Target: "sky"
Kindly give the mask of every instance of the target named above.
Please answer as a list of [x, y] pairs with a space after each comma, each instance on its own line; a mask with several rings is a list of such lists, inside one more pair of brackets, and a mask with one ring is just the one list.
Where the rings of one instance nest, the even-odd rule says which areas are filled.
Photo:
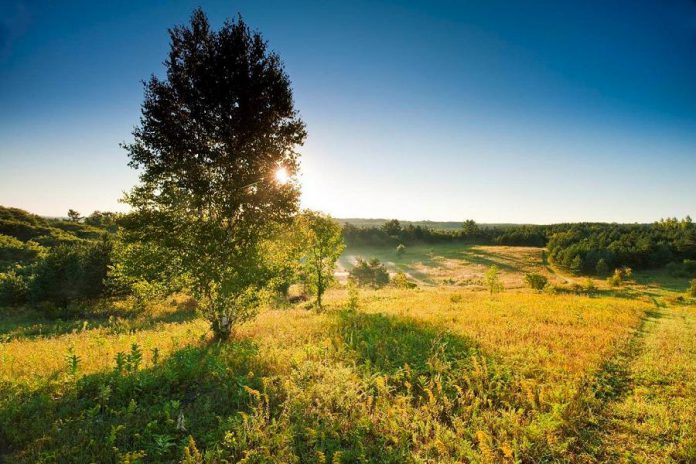
[[124, 210], [118, 199], [137, 182], [137, 172], [127, 166], [128, 158], [118, 143], [130, 141], [144, 95], [141, 81], [153, 74], [162, 75], [168, 44], [167, 28], [187, 22], [194, 7], [201, 5], [215, 27], [239, 12], [282, 58], [293, 85], [296, 106], [307, 125], [308, 139], [302, 150], [302, 205], [341, 217], [458, 220], [472, 218], [479, 222], [555, 223], [573, 221], [649, 222], [668, 216], [696, 215], [696, 2], [689, 0], [500, 1], [496, 0], [398, 2], [182, 1], [0, 1], [0, 205], [19, 207], [42, 215], [62, 216], [70, 207], [86, 214], [94, 210]]

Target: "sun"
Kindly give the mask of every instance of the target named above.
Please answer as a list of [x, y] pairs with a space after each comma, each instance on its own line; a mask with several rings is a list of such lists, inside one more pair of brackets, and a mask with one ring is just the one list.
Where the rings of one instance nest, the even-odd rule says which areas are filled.
[[290, 178], [290, 177], [287, 171], [284, 167], [279, 167], [275, 172], [274, 176], [277, 183], [281, 185], [284, 185], [289, 182]]

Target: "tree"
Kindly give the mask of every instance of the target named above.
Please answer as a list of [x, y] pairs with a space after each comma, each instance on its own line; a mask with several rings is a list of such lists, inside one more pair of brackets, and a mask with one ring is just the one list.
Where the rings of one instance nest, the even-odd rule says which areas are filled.
[[297, 211], [299, 192], [296, 182], [276, 182], [278, 170], [291, 179], [297, 172], [299, 155], [295, 150], [306, 138], [305, 127], [294, 108], [290, 81], [277, 54], [269, 51], [259, 32], [252, 32], [243, 20], [226, 21], [220, 30], [212, 31], [202, 9], [196, 9], [188, 25], [170, 29], [170, 53], [165, 63], [166, 78], [151, 77], [146, 84], [140, 124], [133, 132], [134, 142], [123, 145], [130, 158], [130, 166], [140, 170], [140, 182], [124, 199], [134, 209], [127, 222], [130, 237], [177, 253], [180, 271], [190, 277], [194, 295], [210, 321], [216, 338], [226, 339], [231, 335], [235, 325], [253, 317], [258, 304], [258, 291], [269, 277], [261, 259], [260, 246], [274, 223], [285, 222]]
[[305, 210], [295, 219], [299, 240], [303, 245], [300, 262], [301, 270], [305, 283], [316, 296], [318, 309], [322, 307], [322, 296], [333, 280], [336, 261], [345, 248], [341, 226], [329, 216], [309, 210]]
[[478, 234], [479, 232], [479, 227], [477, 223], [472, 219], [467, 219], [469, 220], [465, 220], [462, 226], [462, 230], [464, 235], [467, 236], [474, 236]]
[[609, 274], [609, 267], [604, 258], [602, 258], [597, 262], [596, 267], [596, 272], [598, 275], [603, 277]]
[[503, 291], [503, 286], [499, 276], [499, 270], [497, 266], [493, 265], [486, 270], [484, 278], [486, 286], [489, 290], [491, 295]]
[[81, 214], [75, 210], [71, 209], [69, 209], [67, 214], [70, 221], [73, 222], [78, 222], [83, 218], [79, 215]]
[[357, 258], [356, 263], [350, 272], [350, 278], [360, 286], [368, 285], [374, 288], [379, 288], [389, 283], [390, 278], [388, 272], [383, 264], [377, 258], [373, 258], [368, 261], [361, 258]]
[[397, 219], [393, 219], [386, 222], [382, 227], [383, 231], [389, 236], [398, 236], [402, 229], [400, 223]]
[[584, 263], [582, 258], [580, 255], [576, 255], [572, 260], [569, 267], [572, 272], [577, 274], [582, 272]]

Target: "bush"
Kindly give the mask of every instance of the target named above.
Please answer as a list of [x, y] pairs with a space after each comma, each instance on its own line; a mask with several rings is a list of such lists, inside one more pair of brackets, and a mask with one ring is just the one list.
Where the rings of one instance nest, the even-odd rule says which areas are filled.
[[17, 274], [13, 271], [5, 273], [0, 273], [0, 305], [5, 306], [14, 306], [25, 303], [27, 301], [28, 293], [28, 283], [25, 277]]
[[397, 255], [401, 257], [402, 256], [404, 255], [406, 251], [406, 247], [402, 244], [399, 244], [396, 248]]
[[588, 293], [593, 293], [596, 291], [596, 287], [593, 280], [592, 279], [588, 277], [585, 282], [585, 291]]
[[62, 245], [52, 249], [45, 258], [36, 265], [35, 274], [30, 287], [30, 299], [35, 302], [49, 302], [65, 308], [72, 302], [82, 300], [93, 299], [103, 295], [108, 268], [111, 262], [111, 256], [112, 244], [106, 236], [102, 240], [95, 242], [83, 242], [73, 245]]
[[683, 262], [683, 266], [686, 272], [691, 276], [696, 276], [696, 260], [686, 259]]
[[41, 246], [33, 241], [25, 242], [10, 236], [0, 234], [0, 271], [6, 271], [18, 265], [23, 265], [30, 264], [44, 254], [46, 250]]
[[417, 287], [417, 283], [410, 281], [404, 272], [397, 272], [391, 280], [393, 286], [397, 288], [410, 289]]
[[356, 311], [359, 307], [359, 291], [353, 280], [350, 278], [347, 285], [348, 297], [347, 303], [345, 308], [351, 311]]
[[616, 287], [620, 286], [623, 280], [623, 275], [624, 275], [621, 269], [615, 269], [613, 275], [607, 279], [608, 284], [612, 287]]
[[688, 277], [689, 275], [688, 271], [682, 263], [671, 262], [666, 265], [665, 269], [670, 276], [679, 278], [684, 277]]
[[609, 267], [607, 263], [604, 258], [601, 258], [597, 263], [595, 270], [596, 270], [596, 274], [602, 277], [606, 277], [609, 273]]
[[548, 279], [544, 276], [540, 274], [536, 273], [527, 273], [525, 277], [526, 282], [532, 289], [540, 291], [544, 289], [548, 282]]
[[356, 264], [350, 272], [350, 276], [359, 286], [371, 286], [375, 288], [379, 288], [389, 283], [389, 275], [385, 267], [377, 258], [373, 258], [368, 261], [358, 257]]
[[491, 294], [502, 292], [504, 289], [503, 285], [499, 277], [499, 271], [497, 266], [493, 265], [486, 271], [484, 280], [487, 288], [488, 288]]

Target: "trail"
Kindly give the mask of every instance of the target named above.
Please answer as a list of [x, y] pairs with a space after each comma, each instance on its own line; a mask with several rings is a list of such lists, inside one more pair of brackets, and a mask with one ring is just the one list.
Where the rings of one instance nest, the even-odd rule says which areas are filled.
[[607, 361], [593, 384], [594, 396], [601, 406], [586, 436], [580, 437], [584, 447], [582, 461], [611, 463], [696, 462], [696, 308], [683, 306], [671, 307], [660, 306], [647, 313], [626, 347]]

